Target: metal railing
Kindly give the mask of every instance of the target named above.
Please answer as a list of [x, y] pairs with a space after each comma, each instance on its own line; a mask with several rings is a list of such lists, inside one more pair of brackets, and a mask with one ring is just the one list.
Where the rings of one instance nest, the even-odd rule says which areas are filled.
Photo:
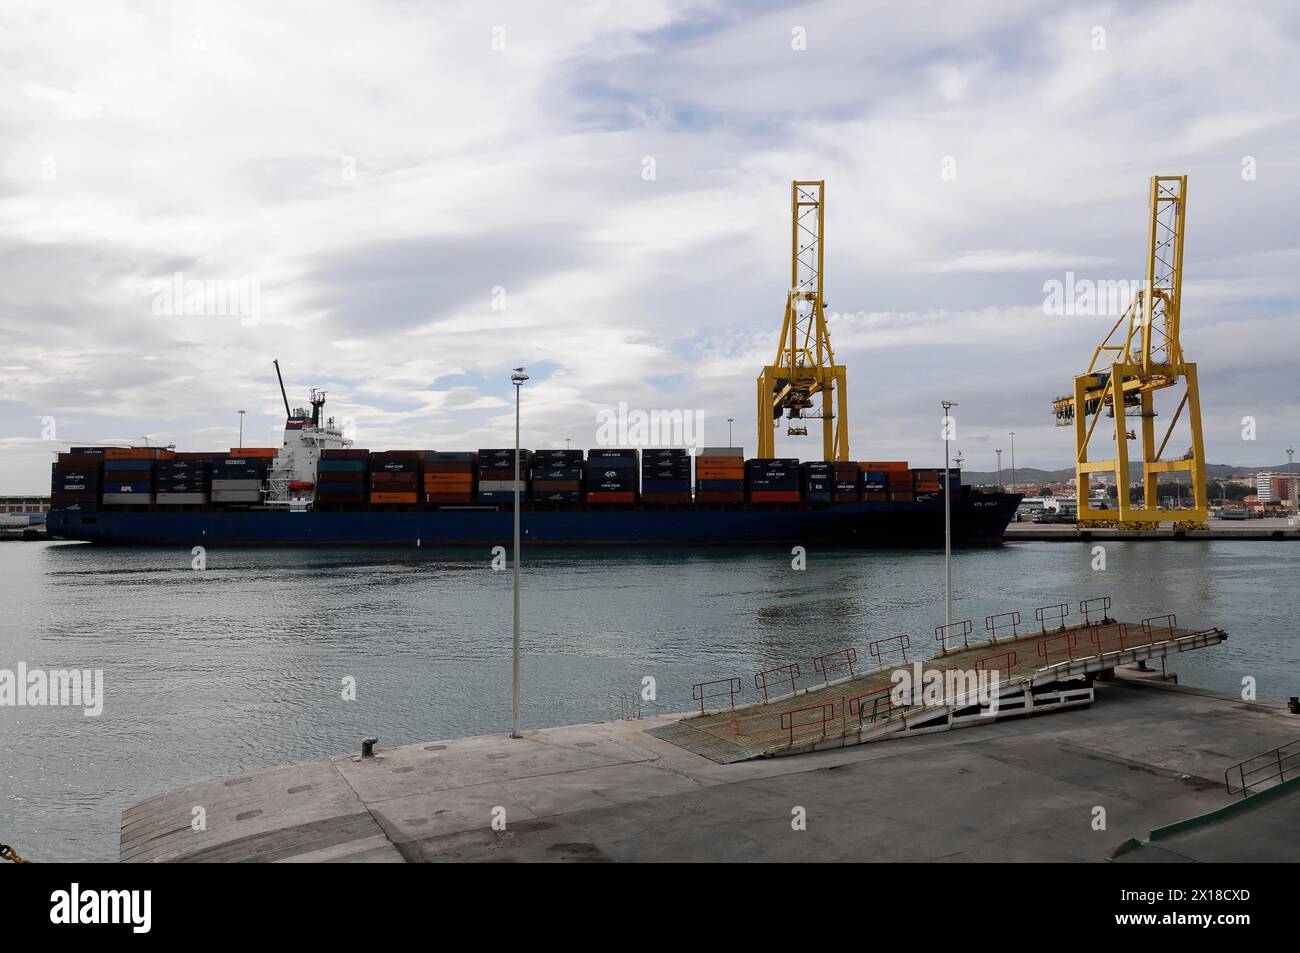
[[1037, 641], [1037, 654], [1042, 658], [1045, 667], [1054, 664], [1051, 660], [1051, 653], [1055, 643], [1062, 643], [1067, 657], [1071, 662], [1074, 658], [1074, 650], [1077, 646], [1076, 632], [1065, 632], [1057, 635], [1049, 636]]
[[640, 692], [634, 693], [619, 694], [619, 720], [638, 720], [642, 718], [641, 697]]
[[857, 696], [849, 699], [847, 705], [849, 717], [856, 717], [859, 725], [865, 722], [874, 722], [878, 720], [888, 720], [897, 712], [906, 711], [908, 706], [895, 705], [892, 696], [894, 686], [890, 685]]
[[858, 660], [856, 649], [852, 647], [848, 647], [813, 658], [814, 672], [823, 676], [824, 682], [829, 683], [830, 677], [830, 669], [827, 662], [843, 658], [843, 663], [851, 677], [855, 674], [853, 666]]
[[[1275, 780], [1279, 783], [1290, 777], [1300, 776], [1300, 738], [1242, 761], [1225, 770], [1225, 784], [1228, 795], [1241, 794], [1243, 798], [1252, 794], [1251, 788]], [[1236, 772], [1238, 790], [1233, 789], [1232, 776]]]
[[788, 732], [788, 742], [792, 747], [794, 730], [798, 728], [809, 727], [818, 723], [816, 720], [796, 721], [796, 716], [815, 711], [819, 713], [821, 736], [825, 738], [827, 725], [835, 718], [835, 705], [832, 701], [782, 712], [780, 728]]
[[935, 630], [936, 634], [936, 641], [940, 644], [940, 652], [947, 652], [949, 648], [948, 639], [960, 636], [963, 648], [969, 648], [969, 638], [973, 630], [973, 624], [971, 620], [966, 620], [937, 626]]
[[1112, 606], [1110, 597], [1105, 596], [1081, 600], [1079, 604], [1079, 611], [1084, 617], [1085, 624], [1093, 624], [1092, 614], [1100, 612], [1101, 618], [1097, 621], [1102, 622], [1109, 621], [1109, 611]]
[[[700, 702], [701, 714], [705, 711], [706, 699], [729, 696], [729, 704], [730, 708], [735, 708], [735, 696], [741, 692], [741, 681], [739, 677], [732, 677], [703, 682], [692, 685], [692, 698]], [[715, 692], [708, 690], [715, 686], [727, 686], [723, 689]]]
[[997, 614], [986, 617], [985, 624], [986, 630], [990, 632], [990, 636], [993, 642], [998, 641], [999, 630], [1010, 628], [1013, 639], [1018, 637], [1018, 628], [1021, 623], [1019, 610], [1010, 612]]
[[764, 702], [769, 701], [769, 676], [779, 676], [778, 681], [783, 682], [789, 679], [791, 695], [796, 691], [796, 682], [801, 676], [800, 668], [797, 662], [792, 662], [753, 675], [755, 689], [762, 692]]
[[[1009, 673], [1014, 669], [1018, 662], [1016, 650], [1010, 650], [1000, 653], [993, 653], [974, 660], [973, 667], [976, 672], [994, 670], [1003, 667]], [[1005, 662], [1005, 667], [994, 664], [1000, 662]]]
[[1162, 629], [1160, 641], [1172, 638], [1177, 627], [1176, 615], [1170, 613], [1163, 615], [1150, 617], [1141, 621], [1141, 625], [1145, 633], [1155, 642], [1157, 628]]
[[1065, 627], [1065, 618], [1069, 613], [1069, 606], [1067, 602], [1059, 604], [1040, 607], [1034, 610], [1035, 619], [1039, 622], [1043, 633], [1046, 634], [1048, 630], [1048, 621], [1054, 619], [1057, 623], [1053, 628], [1059, 629]]
[[882, 657], [882, 646], [893, 644], [897, 644], [903, 662], [907, 663], [907, 651], [910, 647], [910, 637], [906, 635], [899, 635], [876, 640], [868, 644], [869, 654], [876, 659], [878, 665], [883, 665], [884, 661]]

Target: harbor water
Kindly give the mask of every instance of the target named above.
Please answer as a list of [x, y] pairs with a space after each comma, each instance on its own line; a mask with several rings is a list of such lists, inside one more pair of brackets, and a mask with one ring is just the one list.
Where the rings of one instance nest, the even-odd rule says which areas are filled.
[[[108, 548], [74, 543], [0, 544], [0, 668], [103, 670], [103, 713], [89, 718], [77, 707], [0, 707], [0, 839], [36, 861], [116, 860], [121, 809], [143, 798], [204, 779], [357, 750], [362, 736], [377, 735], [381, 747], [508, 730], [510, 722], [511, 572], [493, 570], [491, 552], [475, 550], [208, 550], [206, 569], [194, 569], [190, 550]], [[656, 699], [641, 704], [646, 714], [688, 710], [693, 682], [737, 674], [752, 699], [752, 672], [797, 660], [810, 683], [813, 656], [852, 645], [866, 665], [870, 640], [907, 633], [920, 656], [933, 654], [935, 626], [944, 621], [941, 551], [809, 551], [806, 570], [795, 570], [788, 550], [593, 550], [526, 551], [523, 581], [523, 726], [528, 728], [617, 718], [621, 697], [640, 693], [651, 678]], [[954, 553], [955, 613], [982, 634], [986, 615], [1018, 609], [1032, 631], [1034, 607], [1069, 601], [1074, 621], [1079, 599], [1109, 595], [1121, 620], [1175, 611], [1180, 626], [1222, 626], [1232, 638], [1219, 648], [1178, 657], [1173, 664], [1184, 683], [1235, 693], [1252, 677], [1263, 700], [1300, 694], [1300, 596], [1295, 585], [1300, 554], [1289, 542], [1108, 542], [1102, 570], [1090, 545], [1031, 541]]]

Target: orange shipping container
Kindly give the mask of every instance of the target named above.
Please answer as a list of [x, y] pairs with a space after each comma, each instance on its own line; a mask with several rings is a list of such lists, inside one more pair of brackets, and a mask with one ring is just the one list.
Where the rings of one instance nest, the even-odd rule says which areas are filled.
[[253, 448], [245, 447], [243, 448], [231, 448], [230, 453], [231, 457], [240, 458], [274, 458], [278, 453], [278, 448]]
[[909, 466], [907, 461], [875, 461], [873, 462], [859, 462], [858, 466], [860, 471], [883, 471], [887, 472], [908, 471]]
[[696, 465], [697, 469], [701, 467], [725, 467], [727, 468], [738, 467], [743, 469], [743, 458], [737, 457], [709, 456], [701, 456], [696, 458]]
[[715, 479], [726, 480], [737, 480], [744, 479], [744, 467], [723, 467], [697, 468], [696, 473], [697, 480], [711, 480]]
[[370, 495], [370, 502], [381, 504], [413, 504], [417, 502], [418, 493], [412, 492], [372, 492]]
[[158, 458], [161, 448], [107, 448], [104, 453], [105, 459], [153, 460]]

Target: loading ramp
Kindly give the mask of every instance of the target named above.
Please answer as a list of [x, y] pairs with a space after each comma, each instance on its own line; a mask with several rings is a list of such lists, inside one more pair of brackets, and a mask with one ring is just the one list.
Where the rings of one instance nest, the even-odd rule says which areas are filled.
[[[972, 643], [973, 623], [969, 620], [938, 627], [934, 636], [940, 651], [922, 660], [905, 634], [868, 643], [869, 664], [860, 663], [856, 647], [842, 648], [813, 659], [813, 671], [822, 683], [800, 688], [801, 668], [795, 661], [752, 676], [754, 701], [747, 701], [750, 681], [734, 675], [694, 685], [692, 694], [701, 712], [648, 730], [652, 735], [721, 764], [856, 745], [901, 736], [988, 724], [998, 720], [1088, 706], [1093, 702], [1092, 680], [1119, 667], [1135, 665], [1218, 644], [1229, 636], [1220, 628], [1193, 630], [1179, 627], [1173, 613], [1126, 623], [1110, 618], [1110, 599], [1103, 597], [1078, 603], [1084, 622], [1069, 624], [1070, 604], [1038, 607], [1028, 631], [1018, 611], [985, 617], [986, 639]], [[941, 681], [941, 687], [910, 696], [896, 691], [895, 674], [906, 669], [914, 678], [919, 673]]]

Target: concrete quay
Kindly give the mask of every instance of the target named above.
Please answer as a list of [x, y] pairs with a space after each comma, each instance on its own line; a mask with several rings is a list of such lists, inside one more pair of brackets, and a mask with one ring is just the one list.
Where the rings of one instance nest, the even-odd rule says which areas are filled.
[[[1089, 708], [992, 723], [986, 726], [791, 757], [721, 765], [644, 733], [672, 717], [569, 726], [525, 732], [523, 739], [488, 736], [378, 750], [373, 759], [342, 756], [202, 783], [144, 801], [124, 811], [120, 855], [123, 862], [768, 861], [1105, 861], [1120, 843], [1231, 802], [1222, 778], [1227, 766], [1300, 736], [1300, 718], [1273, 704], [1253, 703], [1183, 686], [1125, 680], [1097, 684], [1097, 703]], [[1248, 860], [1262, 848], [1233, 840], [1222, 859]], [[206, 830], [190, 826], [196, 805], [206, 811]], [[1097, 807], [1105, 809], [1106, 830], [1093, 829]], [[1299, 824], [1288, 847], [1300, 858]], [[800, 807], [806, 816], [806, 830], [793, 829]]]
[[1295, 525], [1285, 518], [1236, 520], [1208, 520], [1209, 529], [1174, 532], [1171, 525], [1153, 530], [1123, 530], [1111, 528], [1085, 528], [1072, 524], [1038, 524], [1030, 522], [1011, 522], [1004, 533], [1005, 542], [1028, 541], [1101, 542], [1109, 540], [1300, 540], [1300, 525]]

